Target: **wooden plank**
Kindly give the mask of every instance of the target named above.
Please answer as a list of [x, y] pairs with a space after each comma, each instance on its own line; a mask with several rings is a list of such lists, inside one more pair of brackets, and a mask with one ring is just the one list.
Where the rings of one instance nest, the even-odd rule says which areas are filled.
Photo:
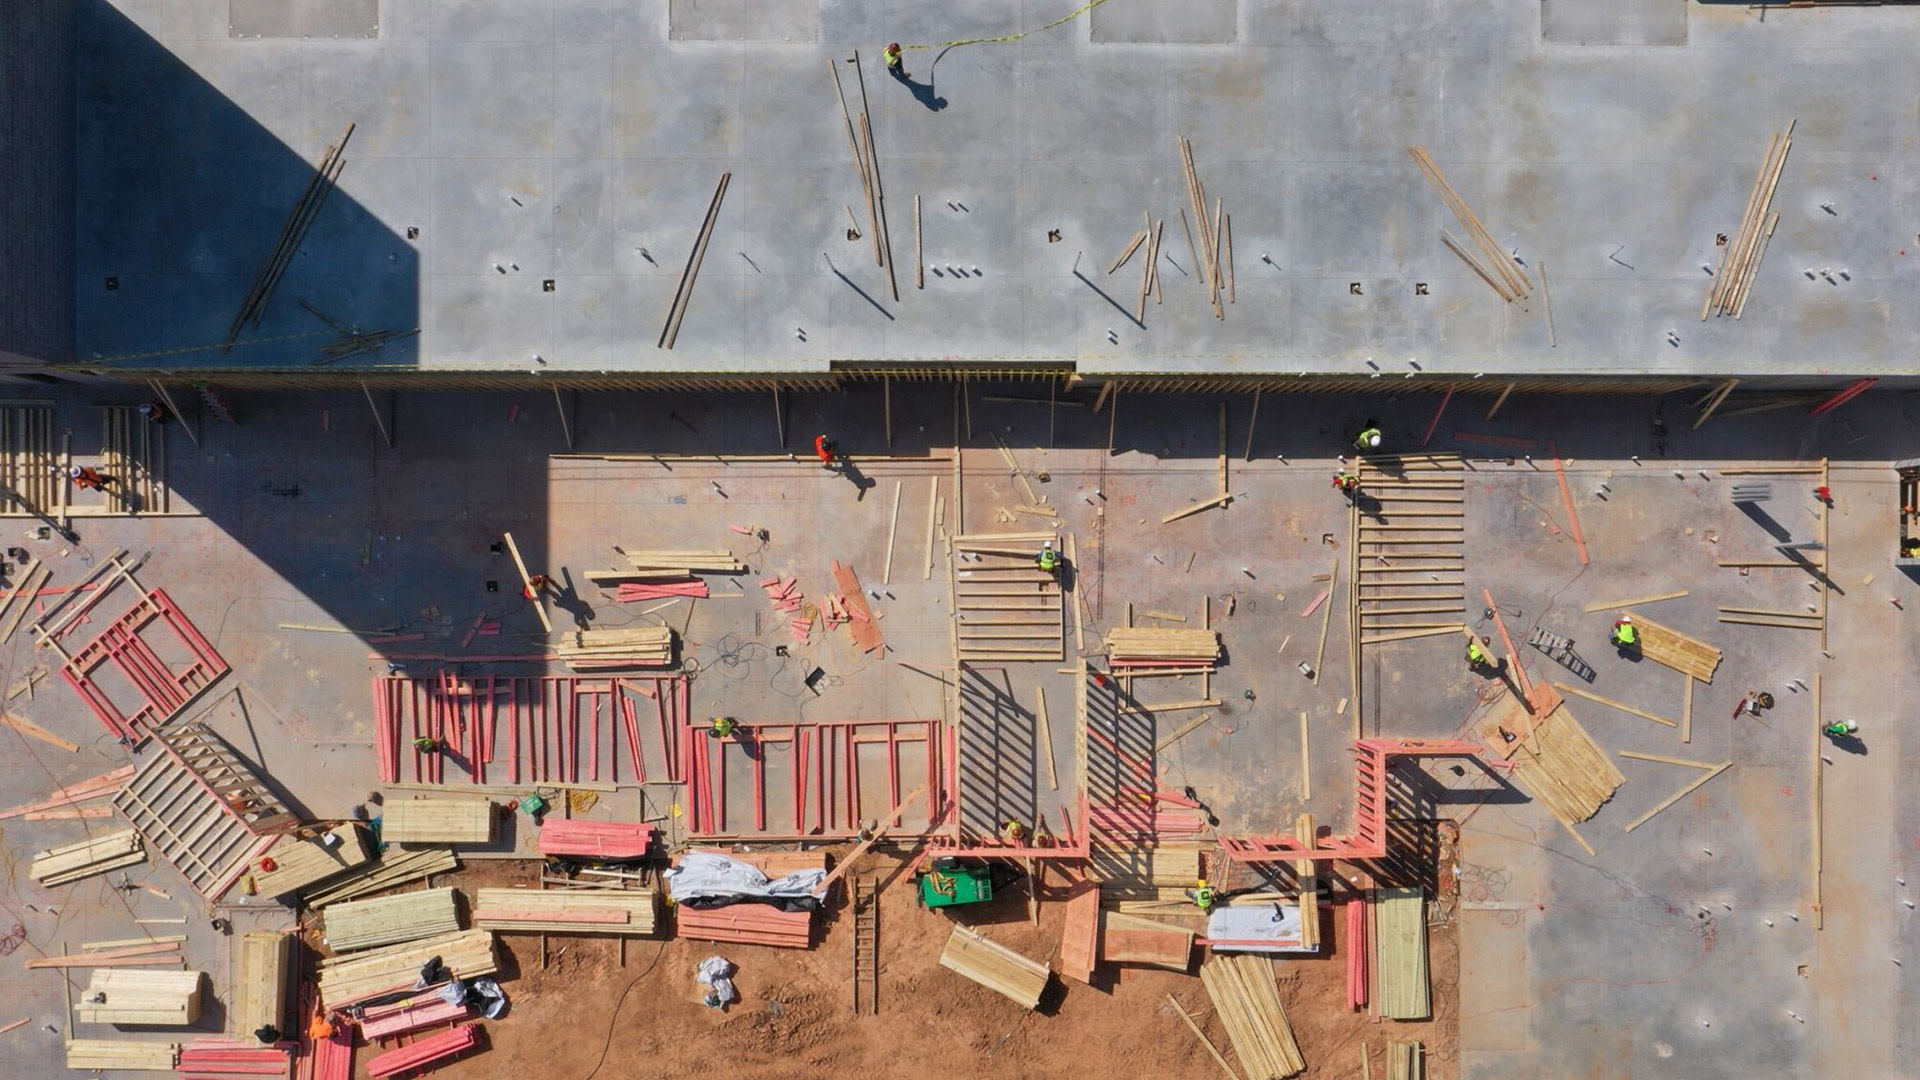
[[883, 586], [891, 584], [891, 572], [897, 531], [902, 490], [904, 481], [896, 481], [895, 494], [892, 503], [886, 555], [883, 571]]
[[1192, 1033], [1227, 1076], [1231, 1080], [1241, 1080], [1219, 1052], [1208, 1039], [1191, 1016], [1169, 992], [1167, 999]]
[[1212, 714], [1208, 713], [1188, 722], [1171, 734], [1157, 741], [1154, 748], [1156, 754], [1160, 753], [1206, 723], [1212, 718]]
[[1217, 495], [1162, 517], [1162, 524], [1168, 524], [1204, 510], [1230, 502], [1234, 495], [1224, 492]]
[[79, 748], [77, 744], [54, 733], [29, 720], [9, 714], [0, 713], [0, 722], [20, 733], [40, 740], [71, 753], [77, 752]]
[[1045, 754], [1051, 790], [1058, 790], [1058, 782], [1056, 764], [1044, 691], [1044, 687], [1036, 685], [1035, 689], [1039, 735]]
[[1733, 761], [1729, 760], [1712, 767], [1709, 771], [1624, 827], [1624, 832], [1631, 832], [1659, 813], [1693, 792], [1731, 766]]
[[1689, 590], [1683, 589], [1675, 591], [1655, 594], [1622, 601], [1588, 604], [1581, 609], [1586, 613], [1614, 610], [1689, 596]]
[[1640, 752], [1628, 751], [1615, 751], [1619, 756], [1639, 760], [1643, 760], [1707, 770], [1716, 768], [1715, 763], [1696, 761]]
[[1695, 680], [1689, 676], [1683, 677], [1684, 683], [1682, 717], [1680, 725], [1681, 739], [1683, 743], [1691, 743], [1691, 717], [1693, 698], [1693, 691]]
[[554, 629], [545, 609], [544, 590], [533, 589], [530, 573], [510, 532], [503, 534], [504, 540], [523, 585], [523, 596], [531, 594], [530, 603], [546, 633], [551, 634]]
[[1464, 629], [1464, 624], [1449, 624], [1442, 627], [1434, 627], [1416, 630], [1400, 631], [1361, 638], [1361, 645], [1376, 644], [1427, 637], [1457, 634]]
[[1563, 692], [1568, 693], [1671, 727], [1678, 727], [1675, 721], [1621, 702], [1594, 693], [1573, 685], [1555, 682], [1553, 686]]

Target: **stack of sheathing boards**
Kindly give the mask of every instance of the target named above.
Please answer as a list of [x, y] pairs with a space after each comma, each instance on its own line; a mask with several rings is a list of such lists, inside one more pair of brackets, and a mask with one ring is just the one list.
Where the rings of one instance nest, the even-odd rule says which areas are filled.
[[1422, 1056], [1422, 1044], [1416, 1040], [1390, 1040], [1387, 1044], [1387, 1080], [1422, 1080], [1424, 1074]]
[[726, 549], [668, 549], [664, 550], [632, 550], [624, 552], [635, 571], [635, 576], [658, 577], [683, 577], [698, 573], [743, 573], [747, 568]]
[[806, 949], [812, 945], [812, 914], [809, 910], [789, 911], [767, 904], [744, 902], [709, 908], [679, 905], [675, 917], [677, 935], [684, 939]]
[[475, 929], [318, 961], [318, 988], [323, 1004], [330, 1009], [380, 993], [412, 987], [424, 962], [437, 955], [456, 977], [469, 978], [494, 972], [498, 965], [492, 933]]
[[55, 886], [142, 862], [145, 858], [142, 840], [133, 829], [99, 835], [47, 850], [36, 855], [32, 861], [28, 876], [44, 885]]
[[1090, 846], [1087, 867], [1089, 877], [1102, 882], [1103, 901], [1184, 900], [1200, 874], [1200, 855], [1198, 846], [1118, 846], [1095, 843]]
[[247, 933], [241, 937], [237, 954], [235, 983], [230, 1027], [236, 1031], [250, 1033], [269, 1025], [281, 1031], [291, 1030], [286, 1007], [294, 974], [294, 937], [290, 933], [265, 931]]
[[310, 907], [318, 907], [351, 899], [457, 869], [458, 861], [450, 850], [442, 849], [428, 849], [412, 851], [390, 848], [373, 862], [366, 864], [338, 880], [324, 886], [304, 891], [302, 897]]
[[[168, 971], [119, 968], [94, 971], [91, 981], [73, 1010], [76, 1022], [177, 1026], [186, 1026], [198, 1020], [200, 1013], [200, 986], [204, 975], [199, 971]], [[103, 994], [105, 1001], [90, 1004], [87, 1000]]]
[[493, 840], [496, 817], [493, 805], [487, 798], [465, 798], [390, 799], [384, 805], [381, 833], [384, 840], [397, 843], [484, 843]]
[[1184, 927], [1114, 911], [1103, 912], [1099, 940], [1099, 959], [1106, 962], [1143, 964], [1184, 972], [1190, 968], [1195, 933]]
[[341, 841], [331, 848], [316, 838], [284, 836], [264, 853], [262, 860], [270, 859], [276, 865], [274, 870], [256, 870], [253, 876], [258, 894], [264, 897], [276, 897], [294, 893], [352, 869], [363, 866], [372, 858], [373, 852], [363, 831], [357, 827], [347, 826], [333, 830]]
[[1050, 978], [1050, 968], [991, 941], [965, 926], [956, 926], [938, 961], [942, 966], [1003, 995], [1028, 1009], [1036, 1008]]
[[555, 649], [557, 656], [573, 669], [633, 666], [667, 666], [672, 663], [674, 648], [674, 631], [667, 627], [642, 627], [629, 629], [570, 631], [562, 635]]
[[1277, 992], [1270, 959], [1244, 954], [1215, 958], [1200, 968], [1200, 975], [1248, 1080], [1280, 1080], [1303, 1071], [1305, 1065]]
[[1564, 704], [1534, 724], [1531, 733], [1513, 743], [1511, 759], [1519, 764], [1514, 773], [1515, 781], [1569, 825], [1590, 819], [1625, 781], [1625, 777], [1593, 740]]
[[1637, 613], [1632, 613], [1633, 622], [1638, 630], [1638, 642], [1641, 655], [1685, 674], [1701, 682], [1710, 683], [1722, 658], [1720, 650], [1649, 619]]
[[395, 944], [459, 930], [460, 925], [454, 889], [449, 887], [416, 891], [377, 898], [330, 905], [323, 912], [327, 945], [337, 951], [350, 951]]
[[67, 1067], [72, 1070], [173, 1071], [179, 1053], [179, 1043], [96, 1039], [71, 1039], [66, 1042]]
[[1172, 660], [1177, 661], [1217, 661], [1220, 651], [1220, 637], [1218, 632], [1205, 629], [1172, 629], [1137, 627], [1116, 627], [1109, 630], [1106, 637], [1106, 646], [1110, 661]]
[[1376, 906], [1375, 972], [1372, 982], [1372, 997], [1376, 1008], [1383, 1017], [1399, 1020], [1422, 1020], [1430, 1015], [1429, 988], [1429, 964], [1424, 897], [1420, 887], [1379, 889]]
[[622, 890], [599, 888], [540, 890], [512, 888], [481, 888], [476, 893], [473, 914], [475, 927], [492, 931], [528, 931], [650, 936], [656, 932], [658, 905], [654, 890]]

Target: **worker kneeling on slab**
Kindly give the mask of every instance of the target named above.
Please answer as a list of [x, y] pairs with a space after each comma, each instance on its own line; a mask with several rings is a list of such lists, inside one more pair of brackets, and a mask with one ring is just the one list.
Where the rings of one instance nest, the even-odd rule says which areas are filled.
[[1629, 615], [1624, 615], [1613, 624], [1612, 635], [1613, 642], [1623, 655], [1639, 655], [1640, 645], [1637, 630]]

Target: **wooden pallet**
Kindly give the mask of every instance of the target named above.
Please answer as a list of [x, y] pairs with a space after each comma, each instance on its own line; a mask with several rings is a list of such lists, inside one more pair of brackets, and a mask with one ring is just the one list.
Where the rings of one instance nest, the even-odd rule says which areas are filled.
[[342, 952], [391, 945], [456, 931], [461, 928], [453, 887], [414, 891], [383, 897], [330, 905], [323, 912], [326, 944], [338, 952]]
[[1100, 951], [1100, 882], [1084, 881], [1073, 886], [1065, 903], [1061, 947], [1059, 953], [1061, 975], [1092, 984], [1093, 971]]
[[452, 851], [443, 848], [412, 851], [390, 848], [376, 860], [323, 885], [302, 891], [302, 898], [308, 905], [316, 908], [428, 878], [435, 874], [452, 872], [458, 868], [458, 861]]
[[1106, 634], [1105, 645], [1110, 661], [1117, 663], [1133, 661], [1217, 661], [1221, 651], [1220, 634], [1214, 630], [1144, 627], [1114, 627]]
[[684, 939], [705, 941], [763, 945], [787, 948], [810, 948], [812, 941], [812, 917], [809, 911], [783, 911], [766, 904], [740, 903], [717, 908], [700, 909], [683, 906], [676, 909], [675, 919], [678, 936]]
[[1425, 1020], [1430, 1014], [1429, 969], [1425, 901], [1420, 887], [1379, 889], [1376, 906], [1376, 975], [1372, 989], [1375, 1007], [1382, 1017], [1399, 1020]]
[[[1511, 696], [1500, 699], [1508, 707], [1494, 709], [1475, 721], [1475, 731], [1496, 757], [1503, 757], [1517, 763], [1512, 775], [1514, 783], [1545, 806], [1567, 826], [1591, 819], [1626, 779], [1563, 703], [1536, 717], [1530, 717]], [[1508, 743], [1497, 729], [1504, 726], [1516, 739]]]
[[1200, 976], [1248, 1080], [1282, 1080], [1304, 1070], [1304, 1063], [1277, 992], [1270, 959], [1244, 954], [1230, 957], [1216, 957], [1200, 968]]
[[263, 854], [259, 864], [272, 860], [274, 870], [259, 869], [254, 876], [257, 895], [270, 898], [295, 893], [369, 863], [374, 854], [364, 829], [352, 825], [337, 827], [332, 831], [340, 840], [334, 845], [325, 844], [317, 837], [282, 836]]
[[1102, 914], [1099, 938], [1099, 959], [1104, 962], [1147, 965], [1185, 973], [1189, 970], [1196, 934], [1188, 928], [1116, 911], [1107, 911]]
[[211, 730], [196, 722], [157, 733], [155, 741], [163, 752], [150, 754], [133, 778], [112, 800], [116, 809], [145, 837], [149, 845], [171, 864], [209, 901], [216, 900], [283, 831], [294, 826], [296, 819]]
[[1052, 533], [979, 534], [955, 538], [952, 566], [958, 659], [981, 662], [1061, 660], [1064, 656], [1064, 594], [1058, 578], [1039, 569], [1034, 559], [1045, 540], [1058, 540]]
[[854, 1015], [878, 1015], [879, 948], [878, 893], [874, 883], [855, 878], [849, 879], [850, 905], [854, 918], [852, 941], [852, 1004]]
[[317, 988], [324, 1006], [334, 1009], [375, 995], [412, 986], [423, 963], [437, 955], [453, 975], [463, 979], [493, 973], [499, 967], [493, 934], [484, 930], [472, 929], [354, 954], [317, 961]]
[[941, 965], [1012, 1000], [1026, 1009], [1036, 1009], [1050, 978], [1050, 968], [986, 938], [968, 927], [956, 925], [939, 959]]
[[1386, 1047], [1387, 1067], [1387, 1080], [1422, 1080], [1425, 1075], [1423, 1066], [1422, 1045], [1418, 1040], [1389, 1040]]
[[65, 1046], [67, 1069], [81, 1071], [125, 1070], [130, 1071], [173, 1071], [180, 1051], [179, 1043], [167, 1042], [102, 1039], [68, 1039]]
[[544, 856], [567, 856], [601, 860], [620, 860], [642, 858], [651, 851], [654, 832], [653, 826], [639, 823], [554, 819], [547, 820], [541, 825], [536, 848]]

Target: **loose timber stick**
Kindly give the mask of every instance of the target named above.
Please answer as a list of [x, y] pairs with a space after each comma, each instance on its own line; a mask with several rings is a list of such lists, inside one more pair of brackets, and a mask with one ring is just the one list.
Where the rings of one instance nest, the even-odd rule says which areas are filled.
[[1229, 303], [1237, 303], [1233, 265], [1233, 253], [1230, 215], [1223, 218], [1223, 243], [1225, 251], [1225, 274]]
[[1729, 768], [1733, 762], [1729, 760], [1712, 767], [1708, 772], [1632, 822], [1625, 826], [1623, 831], [1631, 832], [1659, 813], [1668, 808]]
[[1205, 1035], [1192, 1018], [1172, 994], [1168, 992], [1167, 999], [1197, 1039], [1226, 1074], [1229, 1080], [1240, 1080], [1240, 1078]]
[[1058, 780], [1049, 720], [1043, 686], [1035, 686], [1039, 734], [1045, 754], [1051, 790], [1058, 790]]
[[673, 349], [691, 295], [692, 289], [715, 225], [731, 177], [731, 172], [722, 172], [708, 211], [677, 290], [657, 347]]
[[1560, 690], [1670, 727], [1678, 727], [1674, 721], [1640, 709], [1568, 684], [1554, 682], [1553, 685]]
[[917, 193], [914, 196], [914, 214], [916, 273], [916, 287], [924, 290], [924, 268], [923, 237], [921, 223], [921, 195]]
[[884, 188], [868, 113], [863, 110], [861, 118], [862, 130], [868, 155], [877, 210], [879, 227], [885, 252], [885, 266], [887, 270], [892, 298], [897, 303], [899, 299], [894, 262], [892, 257], [890, 231], [885, 208]]
[[1149, 229], [1143, 229], [1137, 233], [1123, 251], [1113, 262], [1106, 273], [1110, 276], [1126, 263], [1141, 245], [1145, 243], [1149, 237]]

